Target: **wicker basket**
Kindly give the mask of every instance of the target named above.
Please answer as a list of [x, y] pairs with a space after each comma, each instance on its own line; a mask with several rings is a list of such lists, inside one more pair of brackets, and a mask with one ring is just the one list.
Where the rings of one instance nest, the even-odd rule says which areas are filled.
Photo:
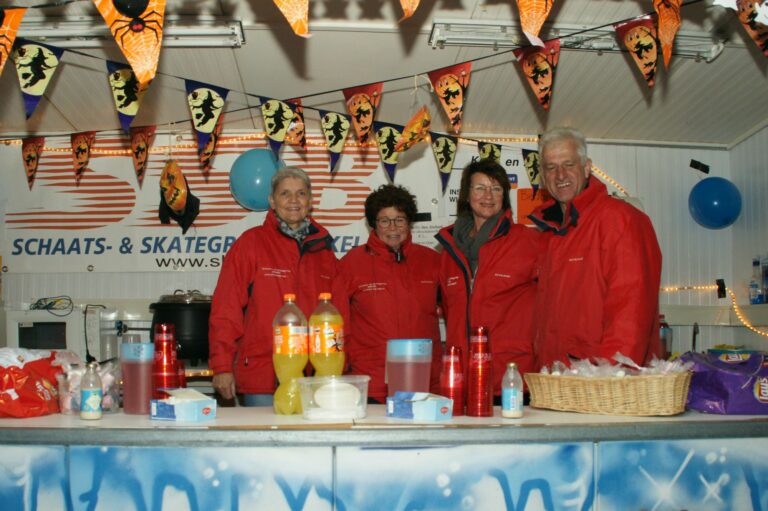
[[595, 378], [574, 376], [556, 376], [533, 373], [525, 374], [525, 380], [530, 391], [532, 407], [575, 412], [614, 415], [649, 416], [675, 415], [684, 412], [691, 378], [690, 371], [665, 375], [651, 375]]

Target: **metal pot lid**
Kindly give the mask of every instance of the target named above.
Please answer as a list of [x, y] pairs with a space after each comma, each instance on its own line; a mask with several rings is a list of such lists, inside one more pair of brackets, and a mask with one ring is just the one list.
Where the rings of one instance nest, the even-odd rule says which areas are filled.
[[210, 295], [205, 295], [197, 290], [191, 290], [185, 291], [178, 289], [171, 295], [164, 295], [159, 298], [159, 303], [187, 303], [211, 302], [212, 298]]

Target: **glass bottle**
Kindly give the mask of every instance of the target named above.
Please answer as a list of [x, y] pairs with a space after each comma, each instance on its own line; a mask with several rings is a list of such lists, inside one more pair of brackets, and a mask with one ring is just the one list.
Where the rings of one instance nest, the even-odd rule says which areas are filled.
[[87, 364], [85, 373], [81, 379], [80, 396], [80, 418], [87, 420], [96, 420], [102, 418], [102, 401], [103, 395], [102, 382], [98, 370], [98, 362], [92, 362]]
[[506, 418], [519, 418], [523, 416], [523, 384], [522, 377], [518, 370], [515, 362], [508, 363], [506, 372], [502, 380], [501, 385], [502, 398], [501, 402], [502, 406], [502, 416]]

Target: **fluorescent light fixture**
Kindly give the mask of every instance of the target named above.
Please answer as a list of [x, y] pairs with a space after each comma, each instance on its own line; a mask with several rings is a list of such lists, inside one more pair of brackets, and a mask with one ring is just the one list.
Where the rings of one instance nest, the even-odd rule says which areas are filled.
[[[463, 20], [435, 19], [427, 42], [434, 49], [455, 46], [489, 47], [495, 50], [507, 48], [517, 48], [530, 45], [517, 22], [506, 22], [479, 20]], [[602, 52], [617, 52], [626, 51], [619, 42], [614, 30], [608, 27], [592, 28], [587, 26], [559, 24], [555, 25], [545, 24], [546, 29], [541, 32], [546, 38], [560, 38], [562, 49]], [[712, 62], [723, 50], [726, 40], [708, 33], [678, 32], [675, 40], [674, 55], [685, 58], [691, 58], [700, 61]]]
[[[232, 48], [241, 47], [245, 42], [243, 27], [241, 22], [236, 20], [226, 20], [214, 17], [191, 18], [166, 16], [163, 26], [162, 47], [167, 48], [173, 47], [190, 48]], [[19, 37], [42, 42], [62, 48], [99, 48], [109, 41], [115, 41], [103, 19], [92, 17], [73, 18], [24, 19], [19, 28]]]

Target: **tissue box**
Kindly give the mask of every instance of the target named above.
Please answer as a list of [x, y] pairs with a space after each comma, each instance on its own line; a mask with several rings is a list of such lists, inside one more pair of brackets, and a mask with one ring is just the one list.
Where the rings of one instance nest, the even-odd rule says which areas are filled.
[[421, 392], [407, 392], [397, 391], [395, 395], [387, 398], [387, 417], [404, 418], [425, 421], [432, 421], [449, 420], [452, 416], [453, 400], [448, 398], [434, 394]]
[[151, 400], [150, 419], [155, 420], [163, 420], [193, 422], [200, 422], [214, 419], [216, 415], [216, 403], [215, 399], [209, 397], [193, 389], [182, 388], [165, 391], [171, 396], [168, 398], [157, 400]]

